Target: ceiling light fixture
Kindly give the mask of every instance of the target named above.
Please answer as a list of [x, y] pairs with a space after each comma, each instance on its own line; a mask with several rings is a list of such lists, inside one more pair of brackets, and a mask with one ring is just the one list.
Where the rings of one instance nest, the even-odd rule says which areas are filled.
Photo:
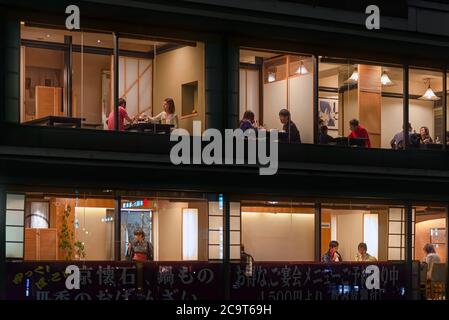
[[273, 72], [269, 72], [268, 75], [268, 82], [274, 82], [276, 79], [275, 73]]
[[421, 100], [434, 101], [440, 100], [440, 99], [434, 92], [431, 87], [431, 82], [430, 84], [431, 79], [429, 78], [427, 78], [423, 80], [426, 84], [428, 81], [428, 87], [424, 94], [420, 97], [417, 99]]
[[304, 65], [303, 61], [300, 61], [300, 65], [295, 72], [297, 74], [301, 75], [305, 75], [309, 73], [309, 72], [305, 66]]
[[387, 71], [383, 71], [381, 78], [381, 84], [384, 86], [391, 86], [395, 85], [386, 72]]
[[355, 69], [348, 80], [348, 81], [353, 82], [358, 82], [359, 76], [358, 70], [356, 69]]

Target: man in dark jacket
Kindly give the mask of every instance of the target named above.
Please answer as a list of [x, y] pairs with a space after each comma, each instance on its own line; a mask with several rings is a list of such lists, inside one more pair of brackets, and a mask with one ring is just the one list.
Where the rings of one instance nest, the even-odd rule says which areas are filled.
[[283, 125], [283, 130], [285, 133], [285, 135], [280, 135], [279, 139], [281, 142], [296, 143], [301, 143], [301, 140], [299, 131], [293, 121], [291, 121], [291, 117], [290, 112], [286, 109], [281, 109], [279, 113], [279, 117], [281, 122]]

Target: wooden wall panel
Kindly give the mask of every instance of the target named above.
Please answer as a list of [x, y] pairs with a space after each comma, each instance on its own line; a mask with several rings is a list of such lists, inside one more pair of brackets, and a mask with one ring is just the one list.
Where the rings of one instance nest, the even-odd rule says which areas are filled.
[[321, 227], [321, 256], [325, 255], [324, 254], [328, 249], [329, 242], [334, 239], [331, 239], [331, 230], [330, 226], [331, 220], [330, 211], [328, 210], [324, 210], [323, 208], [321, 215], [321, 224], [329, 224], [329, 228], [325, 228]]
[[38, 248], [37, 229], [25, 228], [25, 239], [24, 244], [25, 248], [24, 251], [24, 260], [37, 260], [38, 258]]
[[52, 115], [63, 115], [63, 112], [61, 111], [62, 101], [62, 88], [41, 86], [36, 86], [35, 90], [36, 98], [36, 118], [40, 118]]
[[381, 66], [362, 65], [358, 65], [359, 77], [358, 85], [359, 103], [359, 120], [362, 126], [368, 130], [370, 137], [372, 147], [380, 148], [381, 142], [381, 81], [380, 83], [381, 75]]
[[39, 256], [40, 260], [57, 260], [58, 256], [58, 248], [57, 229], [39, 229], [38, 238], [39, 236]]

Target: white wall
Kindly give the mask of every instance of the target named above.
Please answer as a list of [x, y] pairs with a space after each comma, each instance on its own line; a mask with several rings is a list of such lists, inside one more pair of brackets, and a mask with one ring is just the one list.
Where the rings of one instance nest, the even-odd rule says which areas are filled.
[[242, 212], [242, 243], [245, 247], [245, 251], [252, 255], [256, 261], [310, 261], [314, 260], [314, 214], [300, 214], [276, 213]]
[[292, 120], [297, 126], [300, 132], [302, 143], [313, 143], [313, 123], [314, 125], [313, 116], [313, 77], [312, 72], [306, 75], [289, 78], [288, 82], [289, 88], [289, 109], [291, 113]]
[[75, 240], [83, 242], [85, 246], [85, 251], [86, 253], [85, 260], [113, 260], [113, 222], [102, 222], [101, 219], [106, 217], [107, 208], [75, 207], [75, 215], [79, 222], [79, 227], [75, 229]]
[[188, 207], [188, 203], [184, 202], [170, 202], [166, 200], [158, 200], [158, 207], [156, 212], [158, 221], [157, 230], [158, 237], [155, 246], [158, 246], [158, 259], [161, 261], [177, 261], [182, 260], [182, 209]]
[[242, 119], [243, 115], [246, 110], [250, 110], [254, 112], [256, 121], [259, 121], [259, 72], [258, 70], [240, 69], [240, 79], [239, 106], [240, 110], [239, 115], [239, 119]]
[[176, 109], [176, 113], [180, 119], [182, 114], [182, 84], [198, 81], [198, 115], [195, 117], [190, 117], [186, 119], [181, 119], [179, 124], [181, 128], [184, 128], [192, 132], [192, 120], [201, 120], [203, 123], [203, 130], [205, 125], [204, 121], [205, 117], [204, 80], [204, 45], [198, 42], [196, 47], [192, 47], [188, 46], [166, 52], [159, 55], [153, 60], [154, 74], [153, 114], [156, 115], [162, 111], [162, 105], [165, 98], [170, 97], [174, 99]]
[[127, 100], [127, 111], [129, 116], [132, 117], [143, 112], [147, 114], [151, 114], [152, 102], [152, 59], [144, 59], [121, 56], [119, 60], [120, 79], [119, 86], [119, 95]]
[[336, 228], [336, 238], [331, 239], [339, 241], [339, 251], [344, 261], [353, 261], [358, 251], [357, 248], [359, 243], [363, 241], [363, 211], [359, 210], [333, 210], [331, 216], [335, 216], [336, 221], [336, 225], [332, 223], [332, 228]]
[[287, 80], [281, 80], [273, 82], [264, 84], [263, 89], [263, 123], [267, 129], [275, 129], [282, 130], [282, 125], [279, 119], [279, 111], [283, 108], [287, 108], [287, 99], [286, 92]]
[[103, 109], [102, 100], [102, 70], [110, 70], [111, 60], [111, 56], [83, 53], [83, 60], [80, 53], [73, 53], [73, 90], [75, 115], [79, 117], [85, 118], [87, 123], [102, 123], [102, 113]]

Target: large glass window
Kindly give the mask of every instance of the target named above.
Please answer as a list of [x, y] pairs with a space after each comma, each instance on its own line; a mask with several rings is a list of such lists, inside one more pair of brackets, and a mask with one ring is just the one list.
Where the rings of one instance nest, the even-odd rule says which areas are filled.
[[119, 87], [119, 97], [126, 100], [126, 110], [130, 118], [134, 120], [133, 124], [125, 128], [124, 130], [162, 133], [167, 132], [174, 128], [183, 128], [192, 133], [193, 121], [200, 121], [204, 124], [205, 105], [204, 90], [204, 46], [202, 42], [166, 40], [149, 36], [126, 35], [120, 38], [119, 43], [120, 51], [119, 72], [120, 76]]
[[[280, 141], [290, 142], [313, 143], [313, 60], [311, 55], [289, 54], [280, 52], [264, 51], [242, 48], [240, 52], [240, 100], [239, 98], [241, 126], [250, 120], [255, 128], [276, 129], [281, 130]], [[288, 123], [292, 123], [299, 130], [299, 135], [295, 134], [296, 129], [289, 129]], [[252, 119], [245, 119], [245, 111], [252, 111]], [[287, 116], [280, 117], [280, 112], [285, 108]]]
[[[23, 234], [22, 246], [20, 252], [7, 254], [7, 258], [20, 257], [27, 261], [40, 260], [114, 260], [114, 237], [115, 201], [112, 196], [82, 193], [26, 192], [19, 195], [10, 195], [15, 198], [21, 197], [23, 204], [23, 214], [24, 224], [20, 225], [20, 218], [13, 225], [21, 230], [16, 234]], [[19, 250], [16, 240], [13, 245]], [[13, 214], [17, 214], [16, 208]], [[12, 208], [19, 205], [11, 206]]]
[[[209, 238], [217, 238], [217, 243], [221, 242], [219, 237], [212, 237], [209, 230], [211, 222], [210, 209], [216, 201], [209, 199], [203, 194], [186, 194], [175, 196], [169, 193], [157, 193], [122, 198], [121, 207], [121, 241], [120, 248], [122, 260], [132, 260], [130, 253], [130, 245], [135, 239], [135, 231], [140, 230], [144, 232], [145, 239], [150, 242], [153, 249], [153, 258], [157, 261], [180, 261], [184, 260], [195, 261], [207, 261], [211, 259], [222, 259], [211, 249]], [[223, 221], [221, 208], [217, 207], [213, 215], [218, 215], [221, 211], [221, 221]]]
[[411, 128], [411, 137], [410, 146], [413, 148], [441, 150], [445, 134], [443, 131], [442, 92], [442, 72], [423, 69], [411, 68], [409, 76], [409, 117]]
[[[161, 38], [148, 36], [124, 35], [119, 37], [119, 61], [117, 71], [114, 62], [114, 38], [111, 32], [69, 31], [60, 27], [40, 27], [27, 22], [21, 25], [21, 122], [30, 125], [40, 125], [59, 126], [105, 130], [114, 130], [114, 106], [116, 89], [120, 99], [119, 130], [152, 133], [168, 133], [175, 128], [184, 128], [191, 132], [194, 119], [204, 122], [205, 103], [204, 92], [204, 44], [193, 41], [166, 40]], [[118, 88], [114, 88], [114, 75], [119, 77]]]
[[113, 57], [113, 38], [111, 33], [77, 32], [54, 28], [43, 28], [34, 26], [30, 24], [23, 24], [21, 30], [21, 55], [22, 67], [21, 71], [22, 85], [21, 120], [24, 124], [45, 125], [101, 129], [103, 128], [105, 109], [111, 100], [111, 83], [110, 79]]
[[240, 202], [241, 218], [241, 242], [243, 251], [252, 256], [255, 261], [314, 261], [314, 251], [314, 203], [292, 200], [278, 199], [270, 197], [253, 197], [247, 196], [234, 200]]
[[339, 255], [338, 259], [344, 261], [372, 261], [403, 260], [405, 259], [403, 255], [405, 244], [403, 213], [403, 207], [394, 205], [353, 203], [354, 202], [337, 201], [333, 203], [323, 203], [321, 211], [321, 249], [322, 259], [329, 259], [329, 256], [334, 256], [332, 251], [337, 251]]
[[416, 203], [413, 208], [416, 213], [414, 228], [415, 234], [414, 259], [421, 262], [420, 276], [421, 282], [422, 295], [429, 299], [442, 299], [445, 295], [444, 289], [445, 285], [446, 273], [445, 274], [447, 259], [447, 232], [446, 227], [447, 215], [447, 211], [446, 207], [430, 203]]
[[328, 145], [340, 145], [379, 148], [388, 148], [401, 149], [403, 144], [400, 137], [402, 129], [403, 109], [403, 73], [401, 67], [379, 65], [368, 62], [358, 62], [328, 57], [320, 57], [319, 66], [318, 137], [318, 143]]

